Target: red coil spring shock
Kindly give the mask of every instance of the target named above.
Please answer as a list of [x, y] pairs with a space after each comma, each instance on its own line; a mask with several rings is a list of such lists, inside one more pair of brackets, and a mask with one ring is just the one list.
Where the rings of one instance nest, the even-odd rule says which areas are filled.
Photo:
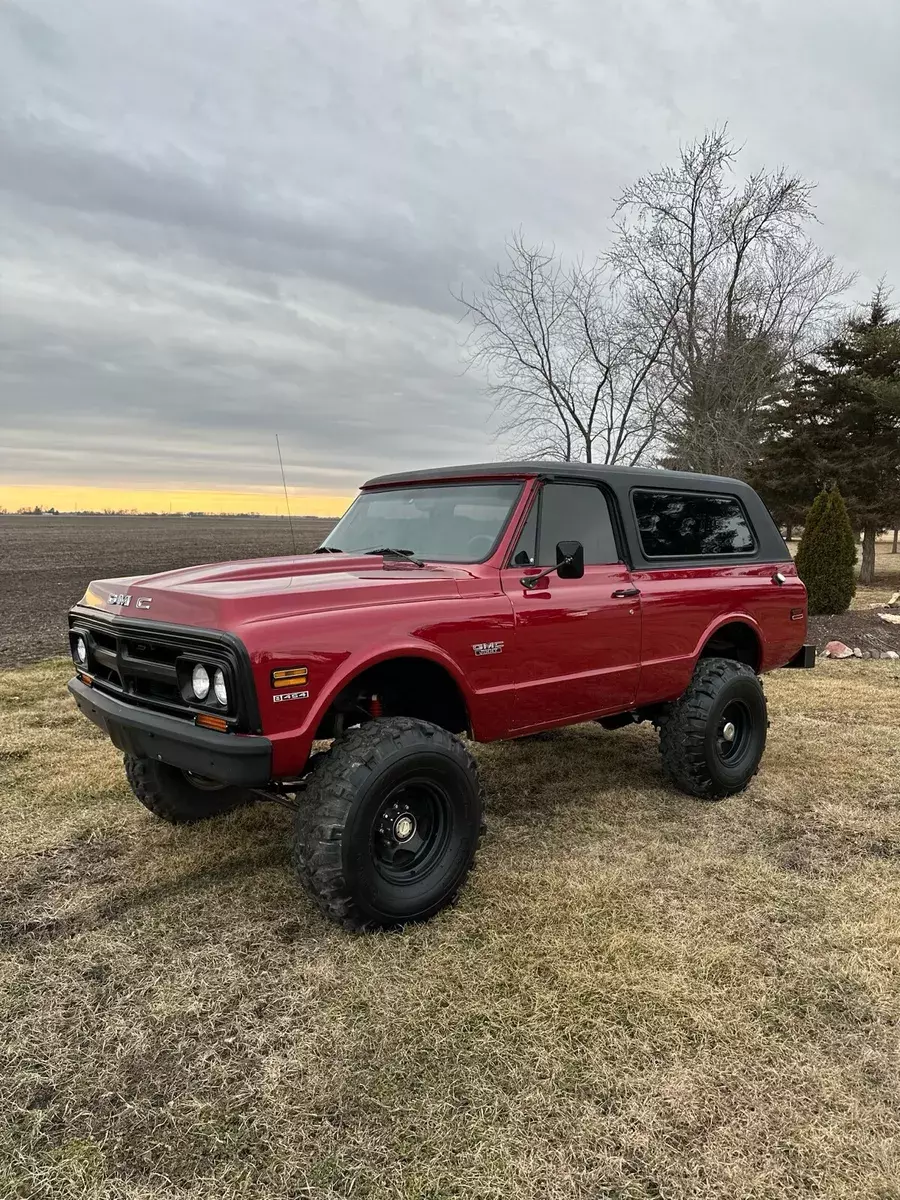
[[380, 698], [376, 695], [372, 695], [369, 704], [370, 717], [374, 719], [383, 716], [383, 710]]

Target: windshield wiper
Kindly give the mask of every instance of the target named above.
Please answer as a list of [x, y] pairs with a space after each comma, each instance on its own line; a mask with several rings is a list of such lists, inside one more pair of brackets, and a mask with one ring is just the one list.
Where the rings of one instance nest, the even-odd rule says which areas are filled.
[[387, 547], [379, 547], [377, 548], [365, 549], [358, 552], [368, 555], [380, 555], [386, 558], [394, 558], [412, 563], [419, 567], [424, 567], [425, 563], [418, 558], [414, 557], [414, 551], [410, 549]]
[[322, 545], [313, 552], [317, 554], [330, 553], [343, 553], [342, 549], [335, 547]]

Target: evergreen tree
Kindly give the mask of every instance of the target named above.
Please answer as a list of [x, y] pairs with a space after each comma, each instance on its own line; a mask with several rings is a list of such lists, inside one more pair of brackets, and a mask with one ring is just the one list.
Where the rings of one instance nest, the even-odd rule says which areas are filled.
[[866, 312], [849, 319], [844, 330], [822, 349], [816, 360], [802, 365], [790, 390], [769, 406], [767, 438], [752, 477], [775, 514], [785, 521], [805, 499], [809, 503], [821, 489], [835, 483], [840, 487], [852, 524], [863, 531], [863, 552], [860, 583], [869, 584], [874, 580], [875, 542], [878, 530], [894, 522], [900, 495], [900, 320], [892, 314], [882, 287], [877, 290]]
[[819, 493], [808, 513], [796, 557], [797, 569], [809, 592], [809, 610], [811, 614], [832, 614], [847, 611], [855, 591], [856, 542], [844, 502], [837, 488]]

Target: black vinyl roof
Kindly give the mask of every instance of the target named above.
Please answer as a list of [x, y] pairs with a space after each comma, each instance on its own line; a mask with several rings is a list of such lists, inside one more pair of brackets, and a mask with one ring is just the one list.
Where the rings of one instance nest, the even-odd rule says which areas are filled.
[[744, 490], [748, 485], [727, 477], [651, 468], [615, 466], [546, 460], [509, 461], [441, 467], [383, 475], [371, 479], [364, 484], [364, 488], [419, 482], [431, 482], [469, 478], [528, 477], [565, 477], [608, 482], [613, 485], [688, 488], [692, 490], [727, 491], [731, 493]]

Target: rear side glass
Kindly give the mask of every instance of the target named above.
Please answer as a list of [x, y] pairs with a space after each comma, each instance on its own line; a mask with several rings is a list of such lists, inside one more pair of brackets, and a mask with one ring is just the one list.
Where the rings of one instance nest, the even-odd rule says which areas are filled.
[[643, 553], [648, 558], [676, 558], [749, 554], [756, 549], [754, 536], [742, 505], [735, 496], [636, 490], [632, 497]]

